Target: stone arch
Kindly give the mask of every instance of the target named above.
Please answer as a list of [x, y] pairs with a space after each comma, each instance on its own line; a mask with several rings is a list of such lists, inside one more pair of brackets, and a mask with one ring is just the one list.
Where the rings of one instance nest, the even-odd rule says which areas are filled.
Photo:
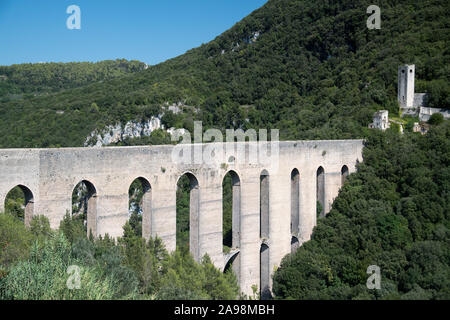
[[[90, 236], [91, 232], [94, 237], [98, 236], [97, 235], [97, 220], [98, 216], [97, 207], [97, 192], [94, 184], [87, 180], [81, 180], [74, 188], [72, 194], [72, 217], [76, 214], [81, 216], [83, 218], [86, 229], [87, 235]], [[78, 203], [78, 207], [74, 206], [73, 202], [75, 199], [79, 199]]]
[[223, 273], [224, 272], [225, 273], [230, 270], [232, 270], [237, 278], [237, 281], [239, 284], [240, 280], [240, 251], [238, 250], [234, 250], [234, 251], [228, 254], [225, 258], [225, 265]]
[[300, 199], [299, 201], [300, 193], [300, 175], [298, 169], [294, 168], [291, 172], [291, 229], [291, 234], [296, 237], [299, 233], [300, 219]]
[[24, 204], [23, 219], [25, 226], [29, 227], [34, 213], [34, 197], [32, 192], [29, 188], [24, 185], [17, 185], [7, 192], [4, 202], [5, 200], [4, 206], [6, 211], [7, 205], [7, 201], [11, 193], [18, 189], [23, 193], [24, 199]]
[[349, 170], [347, 166], [345, 164], [341, 169], [341, 186], [343, 186], [349, 174]]
[[[241, 211], [241, 196], [240, 179], [238, 174], [233, 170], [229, 170], [223, 179], [222, 187], [224, 187], [225, 180], [227, 177], [231, 178], [231, 198], [232, 202], [231, 209], [231, 237], [227, 236], [231, 239], [225, 239], [225, 233], [224, 236], [224, 245], [230, 244], [229, 247], [236, 248], [240, 247], [240, 233]], [[222, 223], [225, 224], [225, 212], [223, 212], [223, 216]]]
[[324, 169], [321, 165], [317, 170], [316, 175], [316, 202], [318, 206], [320, 204], [321, 208], [320, 213], [318, 209], [317, 212], [320, 217], [326, 216], [325, 215], [325, 173]]
[[[199, 224], [200, 202], [200, 189], [198, 180], [192, 172], [186, 172], [180, 176], [177, 182], [177, 211], [178, 211], [179, 192], [181, 187], [184, 187], [180, 183], [188, 182], [189, 194], [189, 212], [188, 225], [187, 229], [189, 233], [189, 248], [195, 260], [200, 260], [199, 251]], [[181, 213], [177, 212], [177, 222], [176, 220], [177, 228], [177, 238], [179, 238], [180, 232]], [[177, 239], [177, 247], [181, 248], [187, 245], [181, 242], [180, 243], [180, 239]]]
[[261, 300], [271, 299], [270, 284], [270, 272], [269, 247], [267, 244], [263, 243], [261, 246], [260, 251], [260, 294]]
[[146, 179], [142, 177], [138, 177], [131, 183], [128, 190], [129, 200], [129, 218], [131, 218], [133, 214], [137, 214], [137, 217], [132, 217], [138, 220], [131, 223], [137, 223], [138, 234], [141, 234], [147, 241], [150, 237], [151, 233], [152, 205], [152, 190], [150, 182]]
[[270, 205], [269, 178], [269, 174], [267, 170], [263, 170], [260, 175], [260, 237], [267, 239], [269, 238], [269, 232], [270, 228], [269, 223]]
[[[231, 228], [228, 232], [223, 229], [223, 246], [232, 248], [235, 250], [240, 247], [241, 231], [241, 192], [240, 179], [238, 174], [235, 170], [230, 170], [225, 175], [222, 182], [223, 194], [223, 207], [222, 226], [230, 225], [230, 217], [231, 219]], [[239, 279], [240, 273], [240, 257], [238, 252], [237, 254], [233, 255], [226, 264], [224, 271], [231, 267], [238, 279]], [[230, 196], [226, 194], [226, 191], [231, 192], [231, 208], [229, 207], [230, 203], [226, 203], [224, 200]], [[224, 189], [225, 185], [231, 183], [231, 190]]]

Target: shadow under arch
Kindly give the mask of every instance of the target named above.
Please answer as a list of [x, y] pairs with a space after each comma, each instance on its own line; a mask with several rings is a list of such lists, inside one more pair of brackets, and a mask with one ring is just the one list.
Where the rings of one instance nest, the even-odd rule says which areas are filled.
[[134, 179], [130, 186], [128, 190], [129, 200], [129, 220], [132, 227], [135, 230], [136, 234], [143, 237], [147, 240], [150, 238], [151, 232], [152, 206], [152, 190], [150, 182], [146, 178], [142, 177], [137, 177], [139, 178]]
[[267, 244], [263, 243], [261, 246], [260, 251], [260, 296], [261, 300], [266, 300], [271, 298], [272, 297], [270, 289], [270, 272], [269, 247]]
[[224, 273], [228, 272], [231, 269], [236, 276], [238, 284], [239, 282], [239, 278], [240, 274], [238, 269], [240, 258], [240, 250], [236, 249], [226, 255], [225, 260]]
[[[222, 212], [223, 244], [224, 247], [233, 248], [234, 252], [240, 248], [241, 232], [241, 185], [239, 176], [237, 172], [233, 170], [229, 170], [225, 175], [222, 182], [222, 202], [223, 208]], [[240, 259], [239, 250], [226, 262], [225, 271], [231, 267], [239, 282], [240, 274]]]
[[7, 194], [5, 198], [4, 208], [6, 213], [8, 209], [8, 201], [11, 197], [16, 198], [21, 198], [21, 193], [23, 193], [24, 202], [23, 203], [24, 208], [16, 208], [18, 212], [10, 212], [18, 217], [19, 219], [24, 221], [25, 226], [29, 227], [34, 213], [34, 197], [32, 192], [29, 188], [24, 185], [20, 184], [12, 188]]
[[72, 217], [77, 217], [83, 220], [86, 230], [88, 238], [92, 234], [95, 238], [97, 235], [97, 192], [94, 184], [87, 180], [81, 180], [74, 188], [72, 194]]
[[269, 175], [268, 171], [264, 169], [260, 174], [260, 237], [264, 239], [269, 239], [269, 232], [270, 228], [269, 224], [270, 222], [269, 218], [270, 208]]
[[[190, 172], [184, 172], [179, 178], [177, 182], [176, 207], [176, 244], [177, 248], [182, 249], [188, 247], [195, 260], [199, 262], [199, 223], [200, 201], [200, 189], [198, 180], [194, 174]], [[189, 235], [189, 241], [187, 244], [186, 233]]]
[[295, 253], [296, 251], [299, 247], [299, 240], [296, 236], [292, 236], [291, 239], [291, 253]]
[[324, 217], [325, 215], [325, 173], [324, 169], [321, 165], [317, 170], [316, 175], [316, 205], [319, 206], [320, 204], [320, 210], [318, 209], [316, 210], [319, 217]]
[[300, 175], [298, 169], [294, 168], [291, 172], [291, 217], [290, 215], [291, 221], [291, 234], [296, 237], [299, 233], [300, 221]]
[[349, 170], [347, 166], [348, 165], [343, 165], [343, 167], [341, 169], [341, 186], [343, 186], [345, 182], [349, 175]]
[[222, 219], [223, 233], [223, 245], [232, 248], [238, 248], [240, 245], [241, 200], [240, 177], [233, 169], [227, 172], [222, 181], [223, 205], [223, 215]]

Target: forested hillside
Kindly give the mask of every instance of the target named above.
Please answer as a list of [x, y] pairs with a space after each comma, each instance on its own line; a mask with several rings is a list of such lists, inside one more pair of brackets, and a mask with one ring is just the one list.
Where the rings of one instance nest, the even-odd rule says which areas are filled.
[[[392, 129], [385, 133], [373, 132], [367, 141], [363, 156], [365, 161], [358, 165], [358, 172], [350, 176], [333, 204], [333, 208], [325, 219], [320, 219], [313, 233], [312, 239], [299, 248], [295, 254], [286, 256], [274, 276], [274, 292], [278, 298], [313, 299], [450, 299], [450, 123], [446, 122], [436, 126], [425, 136], [409, 133], [400, 135]], [[368, 290], [365, 284], [369, 276], [366, 272], [370, 265], [380, 266], [381, 290]]]
[[100, 81], [109, 80], [130, 73], [141, 71], [146, 68], [146, 64], [138, 61], [128, 61], [124, 59], [118, 60], [103, 61], [95, 63], [86, 62], [74, 63], [49, 63], [23, 64], [8, 66], [0, 66], [0, 102], [6, 102], [23, 98], [30, 98], [36, 95], [53, 93], [61, 90], [74, 88]]
[[[449, 107], [449, 42], [448, 20], [445, 14], [450, 8], [449, 2], [444, 0], [380, 2], [382, 25], [381, 30], [369, 30], [366, 26], [368, 1], [342, 1], [270, 0], [267, 4], [212, 41], [183, 55], [140, 72], [107, 81], [99, 82], [53, 94], [0, 103], [0, 147], [81, 146], [87, 136], [92, 130], [117, 121], [138, 120], [158, 113], [164, 102], [181, 102], [201, 109], [194, 117], [204, 121], [204, 127], [231, 128], [267, 127], [281, 128], [281, 139], [313, 139], [362, 137], [374, 111], [381, 108], [397, 113], [396, 92], [398, 64], [416, 63], [417, 92], [429, 91], [432, 95], [431, 105]], [[178, 123], [187, 127], [192, 119], [179, 119]]]

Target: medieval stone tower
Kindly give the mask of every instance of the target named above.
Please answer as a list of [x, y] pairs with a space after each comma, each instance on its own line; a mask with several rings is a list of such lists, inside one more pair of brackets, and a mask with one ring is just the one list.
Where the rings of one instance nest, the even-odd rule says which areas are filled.
[[402, 108], [409, 108], [413, 107], [414, 101], [414, 90], [415, 69], [415, 65], [402, 65], [404, 66], [399, 66], [398, 71], [398, 100]]

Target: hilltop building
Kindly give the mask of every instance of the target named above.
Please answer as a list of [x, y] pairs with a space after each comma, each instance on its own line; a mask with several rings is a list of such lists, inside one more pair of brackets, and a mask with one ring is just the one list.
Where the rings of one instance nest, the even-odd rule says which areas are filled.
[[402, 109], [407, 109], [423, 107], [426, 105], [428, 96], [427, 93], [415, 93], [415, 65], [403, 65], [398, 67], [398, 100], [400, 105]]
[[382, 110], [375, 112], [373, 118], [373, 123], [369, 124], [369, 128], [378, 129], [384, 131], [390, 127], [389, 121], [388, 112], [387, 110]]
[[415, 65], [411, 65], [403, 65], [398, 67], [398, 101], [403, 115], [419, 116], [419, 121], [428, 121], [431, 115], [435, 113], [441, 113], [445, 119], [450, 119], [450, 111], [445, 109], [437, 108], [431, 108], [427, 107], [428, 99], [428, 93], [415, 93]]
[[398, 100], [402, 108], [409, 108], [413, 107], [414, 97], [414, 85], [415, 69], [415, 65], [404, 65], [398, 67]]

